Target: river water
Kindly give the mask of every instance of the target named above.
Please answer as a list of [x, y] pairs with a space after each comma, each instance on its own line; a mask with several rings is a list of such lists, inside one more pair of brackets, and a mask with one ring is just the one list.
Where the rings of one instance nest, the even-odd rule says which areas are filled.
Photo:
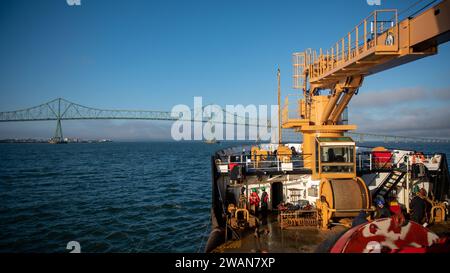
[[[202, 252], [209, 232], [211, 197], [211, 164], [210, 157], [215, 151], [235, 144], [210, 145], [199, 142], [147, 142], [143, 143], [112, 143], [56, 145], [44, 144], [0, 144], [0, 252], [70, 252], [66, 248], [69, 241], [78, 241], [83, 252]], [[450, 144], [396, 144], [392, 143], [385, 145], [408, 148], [412, 147], [429, 152], [445, 152], [450, 154]], [[376, 146], [376, 143], [364, 143], [364, 145]]]

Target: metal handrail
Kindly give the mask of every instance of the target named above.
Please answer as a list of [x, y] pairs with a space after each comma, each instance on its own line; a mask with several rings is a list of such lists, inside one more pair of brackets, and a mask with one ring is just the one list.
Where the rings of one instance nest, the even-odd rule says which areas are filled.
[[[293, 155], [291, 154], [262, 155], [241, 154], [241, 155], [235, 154], [237, 155], [221, 156], [219, 157], [220, 161], [219, 165], [224, 165], [235, 164], [247, 167], [246, 168], [247, 172], [251, 172], [261, 170], [265, 170], [282, 171], [282, 163], [292, 163], [292, 170], [307, 170], [304, 166], [306, 162], [312, 162], [312, 160], [304, 160], [302, 154]], [[240, 160], [232, 161], [231, 159], [232, 157], [236, 157]], [[283, 157], [289, 158], [288, 159], [282, 160]], [[245, 158], [251, 161], [242, 160]], [[252, 160], [253, 157], [259, 160]]]
[[[347, 35], [340, 39], [329, 49], [325, 51], [321, 49], [318, 51], [310, 51], [303, 54], [294, 54], [294, 80], [294, 86], [300, 87], [299, 79], [304, 75], [298, 74], [308, 67], [310, 78], [316, 78], [354, 59], [360, 55], [378, 45], [378, 38], [383, 34], [390, 29], [395, 28], [392, 34], [394, 35], [393, 46], [398, 45], [398, 12], [394, 9], [387, 9], [385, 10], [378, 10], [373, 12], [352, 29]], [[380, 19], [385, 13], [393, 13], [392, 20], [386, 20]]]
[[[289, 120], [293, 119], [297, 119], [301, 117], [304, 110], [305, 109], [301, 109], [301, 106], [299, 102], [302, 97], [303, 96], [296, 94], [297, 95], [290, 94], [292, 95], [287, 95], [285, 98], [284, 104], [282, 107], [282, 124], [286, 124]], [[291, 98], [294, 97], [294, 101], [293, 101], [288, 98]]]
[[[394, 170], [394, 168], [385, 168], [387, 164], [387, 163], [391, 163], [393, 156], [394, 158], [394, 153], [392, 153], [390, 157], [388, 158], [390, 158], [389, 162], [386, 162], [384, 166], [376, 170], [386, 170], [391, 169], [389, 170]], [[373, 183], [373, 182], [379, 177], [375, 176], [368, 182], [365, 183], [368, 185], [369, 185]], [[398, 165], [403, 158], [399, 158], [398, 161], [393, 163], [393, 165], [398, 166]], [[370, 165], [369, 170], [373, 170], [372, 167], [372, 165]], [[372, 153], [374, 152], [370, 152], [370, 156], [372, 156]], [[382, 156], [381, 158], [383, 158]]]

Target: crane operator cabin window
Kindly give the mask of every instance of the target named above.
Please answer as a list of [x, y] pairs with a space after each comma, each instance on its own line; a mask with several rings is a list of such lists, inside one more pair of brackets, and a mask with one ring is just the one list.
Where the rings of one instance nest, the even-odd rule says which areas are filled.
[[346, 173], [353, 172], [353, 165], [354, 157], [353, 159], [354, 148], [351, 146], [321, 146], [320, 148], [321, 150], [322, 172], [333, 172]]
[[338, 141], [342, 139], [332, 139], [318, 138], [318, 144], [320, 160], [321, 170], [322, 173], [350, 173], [354, 171], [354, 149], [355, 145], [351, 142], [347, 142], [348, 140], [343, 138], [342, 141]]

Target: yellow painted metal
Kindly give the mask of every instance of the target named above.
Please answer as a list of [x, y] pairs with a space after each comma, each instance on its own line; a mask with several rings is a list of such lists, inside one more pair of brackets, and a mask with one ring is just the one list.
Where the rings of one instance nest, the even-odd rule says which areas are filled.
[[[253, 228], [256, 227], [257, 220], [254, 216], [250, 215], [250, 212], [246, 209], [240, 208], [236, 209], [236, 207], [233, 207], [228, 209], [232, 217], [227, 220], [230, 226], [234, 229], [244, 229], [247, 227]], [[241, 223], [239, 219], [241, 219], [245, 222]], [[242, 218], [239, 217], [239, 215], [242, 215]]]
[[329, 118], [337, 103], [341, 97], [341, 95], [344, 90], [341, 88], [337, 88], [333, 93], [330, 98], [325, 109], [321, 118], [321, 124], [326, 124]]
[[244, 217], [244, 219], [248, 222], [249, 222], [250, 216], [250, 214], [248, 210], [246, 209], [236, 209], [234, 216], [236, 218], [238, 218], [239, 213], [243, 213]]
[[330, 208], [326, 202], [319, 199], [318, 199], [316, 203], [316, 206], [319, 212], [320, 226], [321, 228], [325, 230], [328, 229], [329, 224], [331, 220], [332, 213], [334, 210]]
[[[299, 114], [297, 118], [289, 118], [287, 103], [282, 111], [282, 128], [290, 128], [302, 133], [304, 137], [304, 148], [305, 156], [312, 160], [305, 166], [315, 170], [314, 162], [315, 146], [314, 138], [323, 134], [327, 134], [331, 137], [339, 137], [348, 131], [356, 129], [356, 126], [342, 124], [341, 117], [352, 98], [363, 83], [364, 77], [409, 62], [437, 53], [437, 45], [449, 40], [450, 22], [450, 1], [446, 0], [428, 9], [411, 19], [409, 18], [399, 23], [397, 10], [379, 10], [372, 13], [335, 44], [327, 52], [320, 49], [319, 53], [309, 49], [304, 52], [294, 53], [293, 58], [294, 76], [294, 88], [303, 90], [303, 99], [299, 100]], [[325, 96], [320, 94], [320, 90], [331, 90], [330, 95]]]
[[431, 210], [430, 217], [430, 222], [433, 223], [440, 223], [445, 221], [446, 209], [446, 208], [445, 204], [439, 203], [441, 204], [434, 205]]
[[[357, 201], [357, 188], [361, 189], [360, 193], [364, 193], [368, 197], [363, 207], [368, 208], [370, 200], [367, 188], [360, 178], [356, 178], [356, 167], [354, 163], [353, 173], [322, 173], [322, 165], [327, 165], [321, 161], [316, 141], [317, 137], [339, 138], [343, 136], [345, 132], [355, 130], [357, 126], [344, 124], [342, 120], [342, 115], [352, 98], [361, 86], [365, 77], [437, 53], [437, 45], [450, 40], [450, 0], [445, 0], [427, 9], [413, 18], [408, 18], [399, 23], [397, 10], [379, 10], [372, 13], [341, 39], [336, 42], [330, 49], [325, 51], [321, 49], [317, 52], [309, 49], [304, 52], [294, 53], [293, 58], [294, 78], [294, 88], [303, 90], [303, 98], [297, 101], [299, 112], [296, 118], [290, 118], [287, 98], [282, 113], [282, 127], [296, 130], [303, 134], [303, 148], [304, 166], [312, 170], [312, 179], [322, 179], [321, 192], [331, 199], [324, 201], [318, 200], [317, 206], [321, 210], [326, 226], [330, 218], [340, 214], [332, 205], [326, 204], [332, 200], [346, 198], [345, 191], [339, 192], [329, 188], [333, 182], [322, 182], [346, 179], [353, 182], [354, 194]], [[331, 95], [321, 95], [322, 90], [329, 90]], [[440, 209], [436, 207], [436, 214], [441, 214]]]
[[260, 149], [258, 146], [253, 146], [251, 149], [251, 158], [252, 162], [255, 162], [255, 167], [258, 168], [259, 168], [260, 162], [263, 161], [267, 160], [269, 153], [268, 151]]
[[327, 228], [331, 219], [336, 218], [354, 217], [358, 215], [361, 210], [370, 211], [370, 197], [369, 192], [364, 182], [361, 178], [347, 179], [332, 179], [322, 178], [319, 188], [320, 190], [320, 199], [317, 200], [316, 205], [321, 212], [322, 228]]
[[419, 16], [414, 17], [413, 19], [409, 20], [410, 28], [410, 39], [409, 41], [410, 45], [419, 45], [425, 42], [429, 41], [437, 44], [436, 38], [441, 36], [442, 33], [447, 33], [450, 29], [450, 2], [444, 1], [435, 7], [429, 9], [425, 11]]
[[[321, 52], [318, 59], [315, 51], [307, 51], [295, 54], [305, 60], [304, 68], [296, 72], [303, 72], [302, 78], [307, 78], [311, 85], [315, 84], [318, 89], [333, 89], [338, 81], [349, 77], [370, 75], [381, 71], [437, 53], [436, 45], [445, 42], [448, 38], [450, 27], [450, 1], [444, 1], [413, 18], [398, 23], [398, 14], [396, 10], [379, 10], [372, 13], [343, 38], [339, 40], [341, 44], [339, 49], [339, 42], [335, 43], [336, 49], [336, 56], [325, 56]], [[294, 88], [303, 89], [304, 85], [294, 85]], [[334, 52], [334, 45], [329, 51]], [[364, 64], [367, 60], [371, 65]], [[387, 21], [381, 18], [389, 18]]]
[[426, 201], [431, 205], [430, 216], [428, 220], [429, 223], [439, 223], [444, 222], [447, 214], [447, 208], [445, 204], [441, 202], [436, 201], [427, 197], [428, 198], [422, 198]]
[[292, 156], [292, 151], [289, 147], [285, 146], [279, 146], [277, 152], [278, 158], [281, 162], [286, 163], [287, 163], [291, 162]]

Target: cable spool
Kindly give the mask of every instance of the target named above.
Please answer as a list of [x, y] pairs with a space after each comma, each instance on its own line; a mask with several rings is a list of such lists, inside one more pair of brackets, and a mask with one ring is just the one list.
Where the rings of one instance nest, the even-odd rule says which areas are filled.
[[356, 217], [362, 209], [370, 209], [370, 197], [368, 189], [364, 182], [360, 177], [355, 179], [332, 179], [334, 180], [322, 179], [320, 186], [320, 195], [324, 196], [330, 209], [337, 210], [331, 214], [331, 218]]

